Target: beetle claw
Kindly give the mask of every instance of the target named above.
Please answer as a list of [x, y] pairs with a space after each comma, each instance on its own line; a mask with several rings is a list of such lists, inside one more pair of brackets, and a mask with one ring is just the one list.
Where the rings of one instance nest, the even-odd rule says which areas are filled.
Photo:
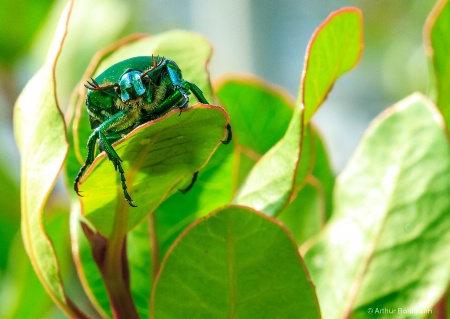
[[74, 188], [74, 189], [76, 193], [79, 197], [83, 197], [85, 196], [81, 195], [81, 193], [78, 189], [78, 184], [76, 184]]
[[84, 86], [89, 89], [91, 90], [95, 90], [99, 88], [99, 85], [97, 81], [95, 81], [91, 76], [91, 81], [93, 82], [87, 81], [88, 85], [85, 84]]

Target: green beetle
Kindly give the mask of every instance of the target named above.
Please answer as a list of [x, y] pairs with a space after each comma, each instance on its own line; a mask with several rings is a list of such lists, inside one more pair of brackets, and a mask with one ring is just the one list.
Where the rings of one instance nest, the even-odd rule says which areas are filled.
[[[84, 164], [80, 169], [74, 181], [74, 190], [80, 196], [78, 184], [88, 166], [93, 163], [95, 156], [95, 149], [97, 140], [100, 151], [105, 151], [109, 159], [113, 163], [115, 170], [119, 172], [125, 199], [131, 206], [136, 207], [128, 193], [124, 171], [121, 165], [121, 159], [111, 145], [140, 125], [160, 117], [173, 109], [182, 109], [186, 107], [189, 101], [188, 95], [191, 91], [200, 103], [209, 104], [198, 86], [183, 79], [181, 70], [174, 61], [158, 56], [141, 56], [128, 59], [113, 65], [84, 86], [88, 89], [86, 103], [91, 128], [94, 129], [87, 142], [88, 153]], [[227, 124], [228, 136], [222, 143], [227, 144], [231, 141], [231, 126]], [[196, 171], [189, 186], [180, 191], [185, 193], [192, 187], [197, 177]]]

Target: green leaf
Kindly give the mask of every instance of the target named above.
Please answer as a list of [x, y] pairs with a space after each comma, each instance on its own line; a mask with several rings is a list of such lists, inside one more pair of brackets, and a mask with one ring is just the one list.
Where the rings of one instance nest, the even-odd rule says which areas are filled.
[[240, 185], [252, 167], [260, 158], [264, 154], [282, 138], [292, 116], [294, 105], [293, 98], [286, 92], [282, 89], [266, 82], [259, 78], [247, 76], [230, 75], [220, 79], [215, 85], [215, 91], [222, 105], [229, 113], [233, 130], [233, 139], [236, 156], [235, 169], [233, 173], [237, 179], [237, 185]]
[[[336, 80], [341, 75], [352, 68], [357, 62], [361, 53], [362, 45], [361, 41], [362, 27], [360, 10], [349, 8], [333, 12], [326, 21], [317, 29], [310, 42], [308, 47], [305, 65], [305, 71], [302, 78], [301, 91], [292, 119], [284, 136], [277, 144], [258, 161], [242, 185], [233, 202], [237, 204], [248, 206], [263, 212], [271, 216], [275, 215], [286, 206], [296, 185], [300, 184], [307, 174], [311, 161], [309, 145], [303, 142], [303, 134], [305, 125], [323, 101]], [[303, 112], [304, 106], [307, 113], [304, 119]], [[302, 156], [302, 146], [305, 151]]]
[[249, 209], [237, 206], [229, 206], [212, 214], [189, 227], [173, 246], [162, 265], [152, 296], [152, 318], [308, 318], [320, 318], [319, 312], [313, 289], [293, 240], [276, 221]]
[[65, 36], [72, 3], [70, 1], [63, 13], [53, 42], [44, 65], [26, 86], [16, 102], [14, 113], [15, 134], [21, 155], [21, 187], [22, 233], [25, 247], [38, 276], [47, 291], [58, 306], [69, 316], [80, 318], [85, 317], [66, 296], [60, 276], [58, 263], [53, 246], [43, 228], [42, 221], [42, 214], [47, 197], [52, 189], [64, 161], [68, 147], [66, 138], [64, 121], [57, 104], [54, 77], [55, 67]]
[[361, 55], [363, 46], [362, 31], [362, 18], [360, 10], [353, 8], [346, 8], [333, 12], [315, 32], [307, 48], [304, 76], [302, 80], [302, 98], [305, 109], [305, 124], [308, 123], [313, 115], [326, 98], [334, 83], [340, 76], [354, 67], [357, 63]]
[[193, 188], [186, 194], [176, 193], [161, 204], [154, 213], [154, 226], [156, 230], [156, 234], [158, 247], [158, 260], [161, 261], [168, 249], [185, 228], [197, 219], [202, 217], [208, 214], [212, 211], [229, 203], [233, 195], [234, 185], [233, 171], [236, 162], [236, 158], [231, 145], [221, 145], [213, 155], [208, 163], [199, 173], [198, 178]]
[[416, 93], [384, 112], [369, 128], [348, 165], [339, 177], [335, 187], [335, 211], [329, 225], [306, 254], [305, 260], [317, 290], [322, 311], [329, 318], [367, 318], [368, 308], [424, 310], [431, 309], [444, 292], [450, 279], [450, 260], [447, 255], [450, 250], [450, 154], [450, 147], [443, 128], [443, 121], [432, 102]]
[[324, 215], [323, 202], [318, 189], [313, 185], [307, 183], [299, 190], [295, 197], [283, 210], [277, 218], [279, 220], [287, 227], [294, 237], [298, 245], [302, 244], [311, 237], [319, 233], [323, 226], [325, 221]]
[[328, 153], [322, 137], [316, 129], [312, 127], [314, 158], [314, 166], [311, 173], [312, 177], [310, 181], [319, 191], [324, 211], [324, 216], [325, 220], [329, 219], [333, 209], [332, 196], [335, 180], [335, 176], [333, 170], [332, 170]]
[[450, 31], [450, 2], [447, 0], [439, 0], [429, 17], [425, 29], [425, 37], [427, 53], [431, 60], [434, 70], [434, 80], [436, 87], [436, 92], [437, 96], [436, 103], [439, 109], [442, 113], [448, 130], [450, 130], [450, 96], [448, 93], [448, 89], [450, 86], [450, 65], [449, 61], [450, 57], [450, 44], [448, 40], [448, 36]]
[[[298, 245], [300, 245], [313, 236], [319, 233], [324, 226], [331, 213], [331, 194], [334, 183], [334, 176], [330, 168], [327, 154], [322, 141], [321, 137], [315, 128], [310, 124], [307, 128], [305, 136], [305, 142], [310, 138], [310, 143], [305, 143], [311, 148], [307, 151], [314, 167], [304, 173], [309, 174], [303, 179], [299, 178], [299, 174], [297, 174], [297, 183], [295, 191], [292, 195], [289, 203], [276, 218], [283, 222], [295, 238]], [[305, 150], [301, 151], [305, 154]]]
[[231, 75], [223, 78], [215, 84], [217, 96], [230, 116], [234, 134], [239, 145], [244, 146], [253, 152], [260, 156], [265, 153], [282, 138], [292, 116], [294, 105], [294, 100], [289, 94], [282, 89], [266, 82], [260, 78], [246, 76]]
[[233, 201], [233, 203], [250, 207], [265, 213], [270, 216], [274, 216], [287, 202], [289, 198], [294, 185], [301, 148], [303, 125], [303, 107], [298, 104], [288, 128], [283, 138], [273, 147], [255, 164], [240, 188]]
[[[123, 161], [122, 165], [125, 173], [130, 194], [138, 207], [132, 209], [125, 200], [122, 192], [120, 177], [107, 157], [105, 153], [100, 154], [89, 168], [80, 183], [79, 189], [84, 196], [80, 198], [83, 214], [100, 233], [106, 237], [111, 236], [114, 227], [126, 227], [128, 231], [133, 228], [158, 206], [165, 198], [184, 186], [192, 178], [192, 174], [202, 168], [216, 149], [226, 137], [227, 114], [222, 108], [209, 105], [199, 105], [186, 109], [180, 114], [180, 110], [174, 110], [162, 117], [138, 127], [120, 141], [114, 144], [114, 148]], [[119, 221], [115, 218], [120, 218], [120, 224], [115, 224]]]

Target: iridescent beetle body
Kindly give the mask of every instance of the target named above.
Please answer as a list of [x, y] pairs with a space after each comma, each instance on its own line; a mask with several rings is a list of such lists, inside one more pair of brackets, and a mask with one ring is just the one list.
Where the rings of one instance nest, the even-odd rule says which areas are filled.
[[[74, 182], [74, 188], [79, 196], [78, 184], [88, 166], [92, 164], [95, 157], [95, 147], [98, 140], [99, 149], [105, 151], [109, 158], [120, 175], [124, 197], [131, 206], [135, 206], [127, 190], [126, 181], [120, 158], [111, 145], [139, 125], [160, 117], [173, 109], [186, 107], [189, 101], [188, 95], [191, 91], [200, 103], [209, 104], [196, 84], [183, 80], [181, 71], [174, 61], [158, 56], [142, 56], [128, 59], [115, 64], [90, 81], [85, 85], [88, 90], [86, 101], [91, 129], [95, 129], [87, 141], [88, 154], [85, 162], [78, 173]], [[193, 185], [197, 176], [195, 172], [191, 184], [181, 192], [187, 192]], [[231, 129], [228, 124], [228, 138], [222, 143], [227, 144], [231, 139]]]

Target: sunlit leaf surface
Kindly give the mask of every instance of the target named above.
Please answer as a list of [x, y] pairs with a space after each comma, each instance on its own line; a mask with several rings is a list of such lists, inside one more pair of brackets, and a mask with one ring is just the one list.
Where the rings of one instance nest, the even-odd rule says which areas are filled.
[[68, 148], [65, 132], [64, 120], [57, 104], [54, 76], [55, 66], [65, 37], [71, 6], [70, 2], [63, 13], [55, 37], [49, 51], [45, 64], [28, 83], [20, 95], [15, 105], [14, 116], [15, 134], [21, 155], [21, 198], [22, 220], [22, 233], [24, 244], [33, 266], [42, 284], [58, 306], [69, 315], [82, 315], [65, 294], [59, 271], [58, 261], [52, 244], [42, 225], [42, 217], [44, 206], [63, 164]]
[[332, 13], [315, 32], [310, 42], [307, 50], [304, 76], [302, 80], [302, 98], [305, 109], [305, 123], [308, 123], [312, 116], [326, 98], [334, 83], [340, 76], [354, 67], [358, 62], [362, 52], [363, 45], [362, 32], [362, 16], [360, 10], [353, 8], [345, 8]]
[[[275, 215], [287, 204], [296, 184], [296, 179], [300, 180], [305, 177], [310, 165], [310, 151], [304, 141], [304, 126], [324, 100], [337, 78], [350, 69], [358, 62], [362, 48], [362, 31], [361, 12], [356, 9], [349, 8], [334, 12], [329, 17], [315, 32], [308, 47], [303, 78], [300, 93], [292, 119], [283, 138], [258, 161], [242, 185], [234, 200], [235, 203], [248, 206], [261, 211], [271, 216]], [[304, 108], [307, 112], [303, 116]], [[305, 156], [301, 155], [303, 150]]]
[[[434, 105], [423, 96], [417, 94], [411, 96], [384, 112], [369, 128], [355, 153], [336, 183], [334, 211], [330, 224], [307, 253], [305, 259], [312, 278], [317, 289], [322, 312], [328, 318], [367, 318], [368, 309], [408, 309], [412, 311], [423, 311], [431, 309], [446, 289], [450, 278], [450, 197], [450, 147], [443, 129], [443, 122]], [[418, 315], [409, 318], [422, 318]]]
[[248, 148], [247, 152], [252, 152], [260, 156], [265, 153], [282, 138], [292, 116], [294, 105], [294, 99], [286, 92], [280, 88], [265, 82], [261, 79], [247, 76], [235, 75], [230, 75], [223, 78], [215, 84], [217, 96], [230, 116], [237, 142], [244, 147]]

